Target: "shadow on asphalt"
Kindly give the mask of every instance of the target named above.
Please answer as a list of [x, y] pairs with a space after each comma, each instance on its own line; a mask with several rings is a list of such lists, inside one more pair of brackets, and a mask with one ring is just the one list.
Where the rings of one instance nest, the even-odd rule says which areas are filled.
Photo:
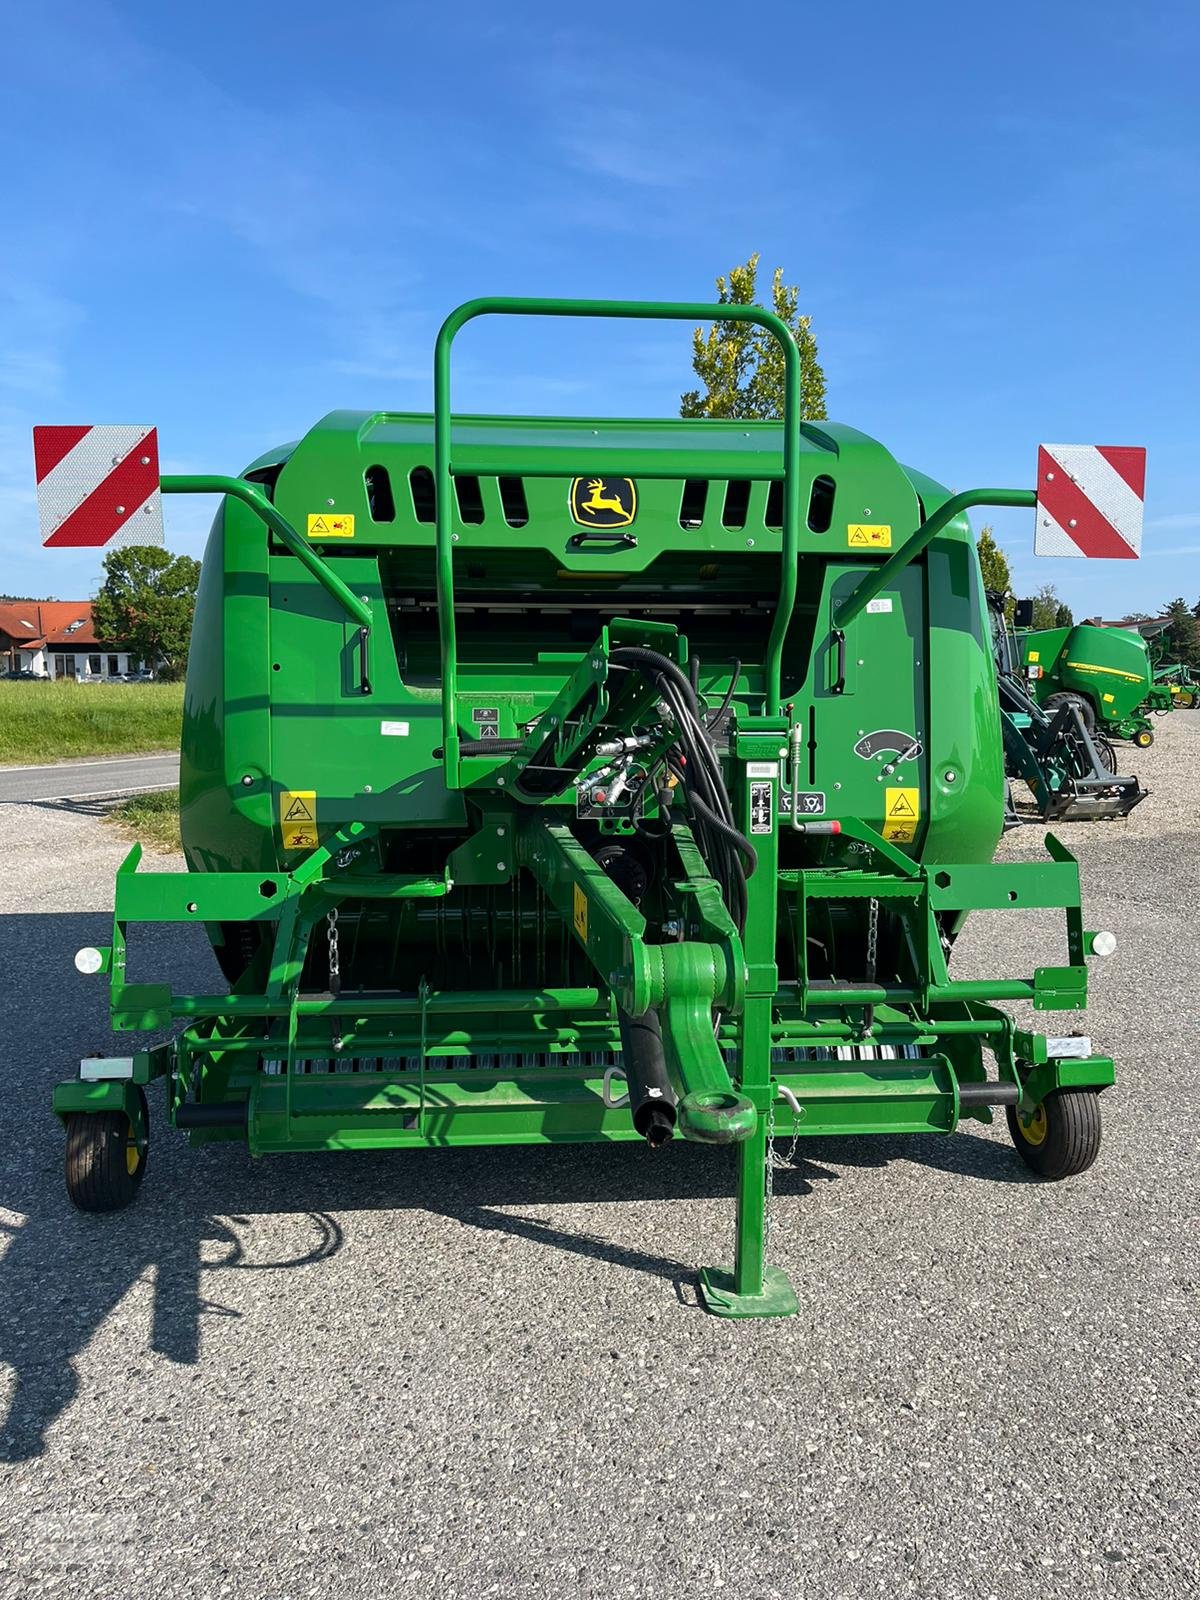
[[[485, 1232], [500, 1232], [568, 1254], [618, 1265], [671, 1283], [681, 1303], [694, 1304], [692, 1265], [537, 1214], [542, 1206], [733, 1199], [734, 1154], [676, 1142], [657, 1152], [634, 1144], [312, 1154], [252, 1160], [242, 1146], [219, 1144], [195, 1150], [163, 1124], [161, 1087], [151, 1087], [152, 1148], [144, 1187], [132, 1208], [114, 1215], [88, 1217], [70, 1207], [62, 1181], [63, 1132], [50, 1110], [51, 1087], [84, 1052], [107, 1045], [104, 986], [75, 975], [70, 956], [83, 944], [107, 943], [112, 923], [104, 914], [0, 917], [0, 946], [7, 969], [2, 1001], [7, 1047], [2, 1104], [8, 1127], [0, 1148], [0, 1206], [21, 1220], [0, 1225], [9, 1240], [0, 1265], [0, 1359], [15, 1369], [16, 1387], [8, 1417], [0, 1425], [0, 1460], [17, 1461], [41, 1454], [47, 1431], [77, 1394], [74, 1360], [133, 1286], [145, 1279], [152, 1295], [149, 1349], [181, 1364], [198, 1362], [203, 1320], [242, 1315], [217, 1299], [231, 1272], [315, 1269], [342, 1248], [349, 1215], [358, 1211], [421, 1210]], [[909, 1161], [967, 1178], [1006, 1182], [1032, 1181], [1008, 1145], [967, 1134], [949, 1139], [932, 1136], [802, 1140], [794, 1164], [777, 1169], [775, 1188], [780, 1197], [802, 1197], [850, 1170]], [[213, 990], [212, 957], [200, 930], [155, 929], [149, 952], [157, 974], [178, 986]], [[290, 1255], [280, 1259], [255, 1242], [255, 1218], [291, 1216], [303, 1237]]]

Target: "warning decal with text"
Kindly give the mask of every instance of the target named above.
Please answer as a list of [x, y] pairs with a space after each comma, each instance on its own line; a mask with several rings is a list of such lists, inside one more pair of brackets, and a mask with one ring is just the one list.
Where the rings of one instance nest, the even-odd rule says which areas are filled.
[[340, 538], [353, 538], [355, 530], [355, 514], [336, 514], [328, 512], [320, 514], [309, 514], [307, 518], [307, 531], [309, 539]]
[[316, 823], [317, 796], [315, 791], [283, 791], [280, 796], [280, 818], [283, 848], [287, 850], [314, 849], [318, 843]]
[[847, 545], [851, 548], [890, 549], [892, 544], [892, 532], [891, 525], [878, 525], [850, 524], [847, 528]]
[[913, 841], [920, 818], [920, 790], [915, 787], [888, 787], [885, 791], [885, 811], [883, 833], [886, 840], [893, 843], [909, 843]]
[[586, 897], [580, 885], [576, 883], [573, 887], [573, 924], [576, 932], [586, 943], [588, 932], [588, 905]]

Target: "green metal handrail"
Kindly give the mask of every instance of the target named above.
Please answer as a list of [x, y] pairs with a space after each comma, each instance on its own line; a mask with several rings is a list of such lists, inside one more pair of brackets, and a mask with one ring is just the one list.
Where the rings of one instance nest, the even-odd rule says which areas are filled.
[[[508, 297], [484, 297], [464, 303], [447, 317], [436, 338], [434, 367], [435, 486], [436, 492], [436, 571], [439, 625], [444, 759], [448, 785], [457, 786], [460, 748], [456, 712], [457, 682], [457, 648], [454, 610], [452, 478], [455, 474], [451, 454], [450, 355], [453, 339], [466, 323], [482, 315], [528, 315], [699, 322], [742, 321], [756, 324], [772, 334], [783, 351], [785, 370], [782, 572], [779, 597], [769, 637], [766, 664], [766, 713], [776, 715], [780, 708], [783, 645], [797, 596], [800, 512], [799, 456], [800, 432], [801, 360], [798, 348], [784, 320], [757, 306]], [[509, 469], [516, 475], [537, 473], [536, 461], [528, 467], [514, 462]]]
[[885, 562], [864, 578], [834, 610], [831, 623], [835, 630], [842, 630], [914, 559], [949, 522], [969, 508], [979, 506], [1008, 507], [1035, 507], [1036, 491], [1029, 490], [977, 489], [962, 492], [952, 497], [930, 515]]
[[251, 508], [303, 564], [357, 624], [368, 629], [372, 626], [372, 613], [369, 605], [353, 592], [275, 507], [262, 487], [241, 478], [216, 475], [176, 474], [163, 476], [159, 483], [163, 493], [217, 494], [238, 499]]

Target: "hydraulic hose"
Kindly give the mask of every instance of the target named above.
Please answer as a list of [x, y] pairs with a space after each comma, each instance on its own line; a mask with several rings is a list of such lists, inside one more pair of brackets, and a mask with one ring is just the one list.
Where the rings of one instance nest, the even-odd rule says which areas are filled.
[[618, 1018], [623, 1054], [622, 1063], [628, 1085], [631, 1114], [635, 1129], [652, 1148], [658, 1148], [673, 1136], [677, 1118], [677, 1100], [668, 1075], [658, 1013], [652, 1009], [636, 1019], [618, 1007]]

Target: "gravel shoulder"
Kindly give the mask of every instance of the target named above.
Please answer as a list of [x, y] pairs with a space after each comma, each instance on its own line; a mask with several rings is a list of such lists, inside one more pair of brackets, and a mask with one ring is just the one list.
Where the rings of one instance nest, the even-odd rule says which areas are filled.
[[[732, 1325], [696, 1308], [695, 1269], [728, 1254], [733, 1167], [719, 1154], [687, 1146], [285, 1157], [255, 1162], [235, 1146], [193, 1151], [161, 1125], [141, 1199], [116, 1218], [77, 1216], [61, 1191], [62, 1135], [48, 1108], [51, 1084], [106, 1039], [103, 987], [74, 973], [74, 949], [106, 938], [114, 869], [129, 846], [98, 821], [96, 802], [8, 807], [8, 869], [0, 886], [4, 931], [0, 1220], [0, 1595], [313, 1596], [677, 1596], [723, 1588], [740, 1597], [1194, 1597], [1200, 1584], [1197, 1284], [1200, 1017], [1196, 997], [1200, 714], [1175, 713], [1135, 765], [1153, 795], [1125, 821], [1057, 828], [1082, 863], [1087, 925], [1117, 931], [1118, 954], [1095, 965], [1086, 1029], [1118, 1061], [1099, 1164], [1071, 1183], [1041, 1187], [1018, 1164], [1002, 1126], [970, 1128], [949, 1140], [807, 1141], [779, 1176], [771, 1257], [791, 1275], [802, 1309], [792, 1320]], [[1060, 935], [1015, 913], [976, 918], [955, 952], [955, 976], [1012, 973], [1063, 955]], [[144, 971], [201, 989], [218, 980], [199, 930], [166, 930], [133, 951]], [[1006, 856], [1039, 854], [1044, 830], [1030, 827], [1004, 839]]]

